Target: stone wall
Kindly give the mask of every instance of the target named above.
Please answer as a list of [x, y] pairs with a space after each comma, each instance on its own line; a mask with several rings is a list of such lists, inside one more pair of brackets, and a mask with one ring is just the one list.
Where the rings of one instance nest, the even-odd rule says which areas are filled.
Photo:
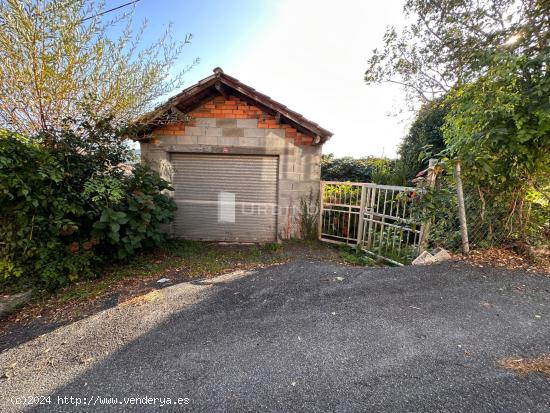
[[288, 125], [277, 122], [276, 118], [235, 97], [226, 98], [219, 96], [204, 103], [189, 114], [189, 121], [169, 124], [155, 130], [148, 136], [148, 142], [141, 142], [141, 151], [142, 161], [148, 163], [166, 179], [170, 180], [170, 153], [177, 152], [248, 154], [267, 155], [275, 155], [279, 157], [279, 174], [278, 197], [279, 210], [278, 223], [278, 237], [282, 239], [299, 236], [300, 206], [302, 199], [307, 199], [311, 194], [316, 201], [319, 193], [321, 145], [313, 145], [313, 137], [305, 135]]

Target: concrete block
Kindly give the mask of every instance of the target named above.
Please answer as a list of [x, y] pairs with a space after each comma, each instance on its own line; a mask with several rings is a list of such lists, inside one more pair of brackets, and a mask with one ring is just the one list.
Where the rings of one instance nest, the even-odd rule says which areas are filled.
[[436, 262], [442, 262], [452, 260], [452, 256], [444, 249], [443, 248], [439, 248], [434, 251], [433, 258]]
[[187, 135], [191, 135], [198, 136], [205, 135], [205, 127], [191, 126], [187, 126], [185, 129], [186, 136]]
[[233, 127], [233, 128], [237, 127], [237, 119], [216, 119], [216, 126], [219, 127]]
[[216, 119], [212, 118], [195, 118], [195, 122], [196, 126], [211, 127], [216, 127]]
[[266, 129], [246, 129], [245, 127], [244, 132], [244, 137], [256, 137], [261, 138], [265, 137], [266, 131]]
[[205, 136], [222, 136], [222, 128], [214, 127], [206, 127], [205, 130]]
[[283, 138], [285, 138], [285, 133], [284, 129], [267, 129], [266, 136], [273, 136]]
[[265, 139], [265, 143], [266, 147], [277, 148], [281, 148], [286, 146], [287, 144], [284, 139], [275, 136], [271, 136], [268, 134]]
[[412, 263], [412, 265], [427, 265], [432, 264], [437, 261], [435, 261], [434, 256], [427, 251], [423, 251]]
[[265, 142], [264, 138], [263, 138], [262, 138], [241, 137], [240, 139], [239, 137], [239, 146], [259, 147], [263, 147], [265, 146]]
[[244, 130], [241, 128], [228, 128], [224, 127], [223, 129], [222, 127], [222, 136], [227, 137], [244, 137]]
[[218, 144], [222, 146], [238, 146], [239, 142], [239, 137], [218, 137]]
[[218, 137], [214, 136], [199, 136], [198, 139], [198, 144], [211, 145], [217, 145], [218, 143]]
[[292, 186], [293, 182], [290, 180], [282, 179], [284, 180], [279, 180], [278, 186], [279, 188], [279, 193], [282, 195], [284, 193], [290, 192], [292, 190]]
[[197, 144], [198, 140], [197, 136], [193, 136], [185, 135], [186, 136], [177, 137], [177, 144], [180, 145]]
[[175, 136], [164, 136], [166, 137], [162, 137], [160, 140], [161, 145], [172, 145], [177, 143], [177, 137]]
[[302, 174], [301, 173], [291, 172], [283, 172], [282, 176], [283, 176], [284, 179], [287, 179], [293, 181], [298, 181], [302, 178]]
[[241, 128], [257, 128], [258, 120], [256, 119], [237, 119], [236, 126], [236, 127]]

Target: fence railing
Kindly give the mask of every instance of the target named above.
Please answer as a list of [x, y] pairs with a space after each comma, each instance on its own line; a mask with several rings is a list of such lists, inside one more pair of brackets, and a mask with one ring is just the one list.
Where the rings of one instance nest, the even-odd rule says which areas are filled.
[[321, 203], [319, 222], [319, 237], [321, 241], [358, 247], [370, 255], [380, 258], [397, 265], [402, 265], [410, 262], [418, 255], [422, 239], [423, 226], [413, 218], [413, 207], [416, 200], [419, 188], [360, 183], [321, 181]]

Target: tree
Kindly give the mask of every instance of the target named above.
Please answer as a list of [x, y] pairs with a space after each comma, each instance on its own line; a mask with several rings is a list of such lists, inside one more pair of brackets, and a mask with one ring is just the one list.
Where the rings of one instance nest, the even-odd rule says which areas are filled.
[[[448, 108], [443, 128], [443, 135], [451, 160], [462, 160], [467, 192], [478, 195], [479, 212], [483, 225], [487, 224], [486, 206], [499, 213], [494, 225], [506, 226], [506, 237], [530, 226], [530, 234], [542, 234], [550, 225], [550, 100], [550, 3], [546, 0], [493, 0], [484, 2], [459, 0], [408, 0], [404, 10], [414, 21], [400, 33], [390, 28], [385, 35], [383, 51], [374, 50], [365, 77], [367, 83], [389, 81], [404, 85], [411, 100], [426, 102], [436, 97], [444, 99]], [[494, 229], [490, 222], [487, 227], [491, 233]], [[535, 215], [541, 218], [533, 221]]]
[[358, 158], [349, 157], [335, 158], [333, 154], [322, 155], [321, 164], [321, 179], [329, 181], [371, 182], [379, 184], [403, 184], [404, 181], [400, 171], [396, 170], [396, 160], [385, 158], [368, 157]]
[[426, 102], [447, 92], [456, 86], [472, 83], [494, 63], [493, 56], [504, 50], [530, 51], [537, 53], [548, 47], [549, 33], [548, 28], [550, 12], [550, 3], [545, 0], [492, 0], [483, 2], [466, 0], [407, 0], [404, 9], [406, 16], [416, 20], [399, 32], [393, 27], [388, 28], [384, 37], [384, 46], [382, 50], [375, 49], [369, 59], [365, 79], [367, 83], [391, 82], [403, 85], [409, 93], [409, 97]]
[[418, 172], [426, 168], [428, 164], [428, 157], [437, 155], [446, 148], [442, 129], [445, 122], [445, 117], [448, 112], [448, 105], [441, 98], [426, 103], [421, 107], [407, 134], [404, 138], [399, 147], [398, 152], [399, 158], [398, 162], [401, 166], [402, 172], [408, 181], [414, 178]]
[[[181, 54], [182, 48], [192, 40], [190, 34], [182, 41], [173, 41], [170, 28], [158, 40], [146, 47], [141, 46], [145, 24], [136, 32], [132, 30], [132, 12], [120, 14], [109, 20], [100, 15], [104, 10], [104, 2], [93, 0], [0, 0], [0, 117], [0, 127], [29, 134], [57, 128], [65, 117], [78, 115], [80, 103], [84, 101], [94, 105], [97, 115], [113, 116], [117, 119], [130, 119], [149, 108], [157, 98], [181, 86], [183, 74], [195, 63], [171, 77], [170, 69]], [[121, 31], [120, 36], [113, 38], [110, 33]]]

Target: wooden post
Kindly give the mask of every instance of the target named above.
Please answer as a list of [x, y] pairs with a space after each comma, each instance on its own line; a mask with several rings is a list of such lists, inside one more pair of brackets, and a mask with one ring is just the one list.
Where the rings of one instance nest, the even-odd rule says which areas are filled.
[[[429, 234], [432, 223], [430, 219], [429, 221], [424, 223], [421, 228], [419, 247], [419, 251], [420, 253], [426, 250], [428, 246]], [[427, 183], [426, 188], [432, 189], [435, 188], [436, 183], [437, 173], [435, 167], [437, 163], [437, 159], [430, 159], [427, 173], [426, 178]]]
[[462, 181], [461, 176], [461, 165], [459, 160], [455, 165], [454, 171], [453, 172], [456, 185], [458, 204], [458, 213], [462, 243], [462, 250], [465, 255], [469, 255], [469, 245], [467, 225], [465, 207], [463, 189]]
[[363, 240], [364, 232], [363, 230], [364, 224], [365, 205], [366, 201], [366, 193], [367, 187], [363, 185], [361, 188], [361, 192], [359, 212], [358, 230], [357, 237], [357, 248], [361, 248]]

